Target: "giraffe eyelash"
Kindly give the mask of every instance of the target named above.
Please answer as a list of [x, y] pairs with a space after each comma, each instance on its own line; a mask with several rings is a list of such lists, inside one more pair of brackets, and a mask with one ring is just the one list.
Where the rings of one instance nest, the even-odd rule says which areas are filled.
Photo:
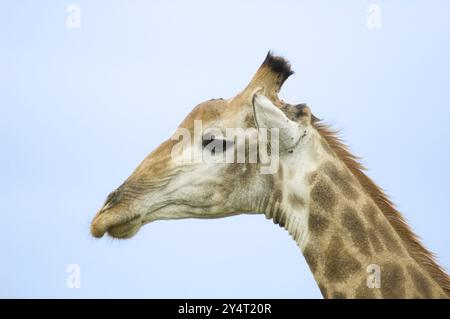
[[[209, 149], [213, 155], [214, 154], [216, 153], [216, 149], [218, 151], [224, 151], [226, 150], [234, 144], [233, 141], [221, 138], [216, 138], [215, 136], [211, 136], [207, 137], [204, 136], [202, 140], [202, 148], [205, 149]], [[221, 148], [217, 148], [217, 143], [221, 143], [220, 142], [222, 143]]]

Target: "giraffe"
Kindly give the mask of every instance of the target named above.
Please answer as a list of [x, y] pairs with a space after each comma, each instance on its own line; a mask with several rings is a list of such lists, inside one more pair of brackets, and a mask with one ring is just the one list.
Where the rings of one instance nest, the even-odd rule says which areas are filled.
[[[243, 214], [262, 214], [288, 231], [300, 248], [324, 298], [448, 298], [450, 294], [450, 278], [410, 229], [385, 193], [367, 177], [362, 166], [333, 131], [314, 116], [306, 104], [288, 104], [277, 96], [286, 79], [294, 73], [288, 61], [270, 52], [244, 91], [229, 99], [213, 99], [197, 105], [179, 126], [194, 135], [196, 121], [200, 120], [204, 128], [199, 142], [189, 144], [187, 149], [177, 149], [174, 136], [164, 142], [143, 160], [125, 182], [109, 195], [91, 223], [91, 234], [99, 239], [106, 233], [115, 238], [129, 238], [136, 234], [142, 225], [158, 220], [189, 218], [217, 218]], [[269, 174], [261, 174], [262, 160], [224, 163], [200, 162], [186, 164], [177, 160], [183, 153], [195, 151], [218, 154], [235, 152], [236, 146], [220, 134], [230, 127], [278, 129], [280, 144], [277, 154], [279, 158], [277, 170]], [[259, 138], [259, 130], [247, 136], [248, 140]], [[207, 136], [206, 131], [216, 128], [216, 133]], [[372, 287], [368, 278], [379, 279]], [[210, 147], [213, 142], [224, 147]]]

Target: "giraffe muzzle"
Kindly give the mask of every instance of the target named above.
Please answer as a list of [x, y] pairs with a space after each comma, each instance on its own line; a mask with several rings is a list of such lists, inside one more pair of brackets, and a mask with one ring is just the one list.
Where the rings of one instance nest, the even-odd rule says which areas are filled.
[[134, 215], [134, 216], [127, 211], [120, 211], [116, 208], [112, 208], [108, 209], [101, 209], [94, 218], [91, 224], [90, 230], [93, 237], [98, 238], [103, 237], [105, 233], [108, 233], [111, 237], [124, 239], [129, 238], [136, 234], [142, 225], [142, 216], [138, 215]]

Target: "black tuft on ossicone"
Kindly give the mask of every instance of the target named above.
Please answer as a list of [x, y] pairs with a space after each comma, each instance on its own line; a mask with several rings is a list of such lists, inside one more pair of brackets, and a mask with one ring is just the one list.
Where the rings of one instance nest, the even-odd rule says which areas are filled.
[[293, 74], [295, 72], [291, 70], [291, 66], [289, 62], [287, 61], [282, 57], [278, 56], [274, 56], [272, 52], [270, 51], [269, 51], [263, 63], [263, 65], [267, 65], [272, 71], [280, 76], [281, 81], [280, 85], [282, 85], [287, 78]]

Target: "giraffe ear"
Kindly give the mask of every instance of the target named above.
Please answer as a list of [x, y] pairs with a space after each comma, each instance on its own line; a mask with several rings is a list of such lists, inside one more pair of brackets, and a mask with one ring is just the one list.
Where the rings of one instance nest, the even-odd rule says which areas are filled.
[[278, 128], [279, 130], [280, 145], [281, 149], [290, 149], [295, 147], [300, 139], [302, 134], [302, 131], [298, 123], [292, 121], [277, 107], [266, 97], [260, 94], [255, 94], [252, 101], [255, 120], [257, 128]]

